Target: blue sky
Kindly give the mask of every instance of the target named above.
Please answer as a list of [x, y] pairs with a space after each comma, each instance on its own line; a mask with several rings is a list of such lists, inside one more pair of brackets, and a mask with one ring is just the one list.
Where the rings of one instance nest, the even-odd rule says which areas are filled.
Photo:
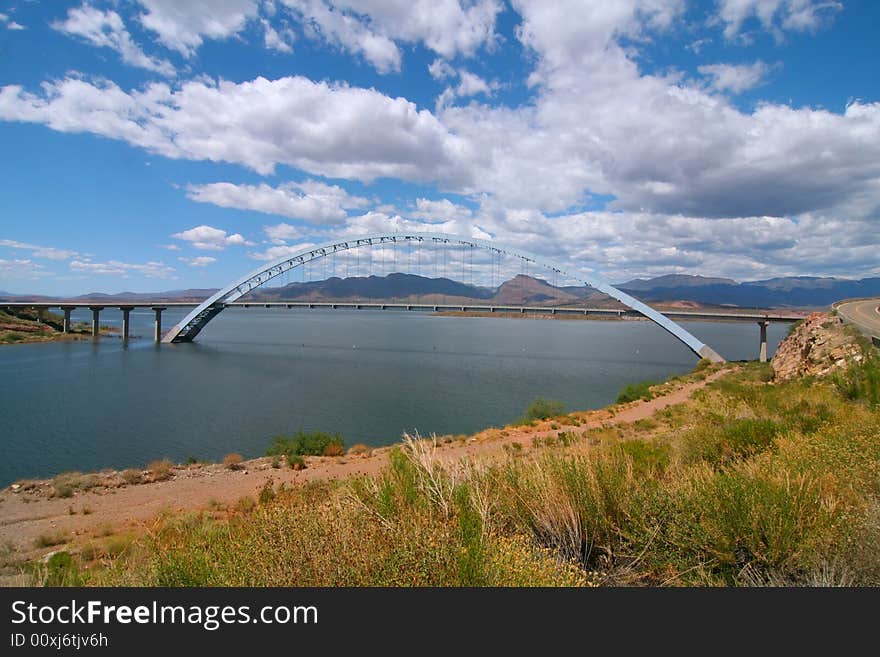
[[787, 275], [880, 276], [880, 98], [877, 69], [880, 3], [854, 0], [640, 0], [560, 2], [481, 0], [165, 0], [58, 2], [11, 0], [0, 4], [0, 291], [65, 295], [94, 291], [145, 291], [218, 286], [265, 261], [337, 237], [401, 229], [468, 234], [531, 250], [614, 281], [673, 272], [750, 279]]

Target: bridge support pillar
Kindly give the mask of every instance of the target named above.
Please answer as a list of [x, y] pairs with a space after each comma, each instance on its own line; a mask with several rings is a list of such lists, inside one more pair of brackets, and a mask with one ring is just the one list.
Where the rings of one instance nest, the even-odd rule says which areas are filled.
[[92, 334], [93, 338], [97, 338], [99, 335], [99, 321], [100, 311], [103, 310], [103, 307], [93, 306], [89, 308], [92, 312]]
[[122, 338], [123, 344], [127, 343], [129, 338], [130, 318], [130, 314], [131, 308], [120, 308], [123, 314], [122, 331]]
[[151, 309], [155, 312], [154, 327], [154, 340], [157, 344], [161, 342], [162, 336], [162, 311], [166, 309], [165, 307], [154, 307]]
[[73, 309], [72, 307], [61, 307], [64, 314], [63, 323], [63, 333], [68, 334], [71, 329], [71, 313]]
[[758, 325], [760, 329], [760, 338], [759, 361], [762, 363], [767, 362], [767, 327], [769, 323], [768, 321], [759, 321]]

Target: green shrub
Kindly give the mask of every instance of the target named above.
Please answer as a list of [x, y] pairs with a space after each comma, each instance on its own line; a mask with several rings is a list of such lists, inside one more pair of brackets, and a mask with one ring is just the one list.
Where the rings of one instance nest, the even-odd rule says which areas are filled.
[[62, 498], [68, 498], [72, 496], [76, 490], [90, 490], [100, 484], [100, 478], [95, 474], [84, 474], [80, 472], [65, 472], [54, 477], [53, 482], [54, 496]]
[[675, 524], [670, 529], [675, 540], [681, 540], [703, 552], [703, 559], [716, 561], [715, 570], [731, 583], [734, 575], [748, 565], [762, 569], [803, 567], [813, 559], [809, 552], [821, 554], [830, 548], [833, 537], [832, 516], [834, 510], [823, 503], [821, 488], [815, 479], [804, 476], [793, 479], [745, 464], [741, 467], [699, 481], [682, 502]]
[[627, 385], [619, 394], [617, 398], [617, 403], [620, 404], [631, 402], [641, 399], [646, 401], [655, 397], [649, 388], [658, 384], [653, 381], [643, 381], [645, 382]]
[[540, 397], [538, 397], [527, 407], [524, 419], [529, 421], [536, 420], [541, 420], [562, 415], [565, 411], [565, 404], [557, 400], [551, 400]]
[[267, 504], [275, 499], [276, 495], [274, 487], [274, 483], [272, 479], [268, 479], [264, 484], [259, 493], [258, 500], [261, 505]]
[[781, 426], [775, 421], [767, 419], [735, 419], [733, 420], [720, 420], [721, 427], [705, 425], [690, 432], [683, 437], [682, 449], [686, 461], [692, 462], [701, 460], [718, 465], [740, 458], [751, 456], [770, 447], [774, 439], [781, 431]]
[[50, 557], [45, 565], [43, 572], [44, 578], [43, 584], [50, 587], [71, 586], [81, 586], [85, 583], [83, 573], [81, 573], [77, 564], [68, 552], [64, 551], [55, 554]]
[[294, 455], [303, 456], [310, 455], [315, 456], [344, 454], [344, 442], [338, 433], [332, 434], [321, 432], [308, 433], [300, 431], [292, 437], [280, 435], [274, 437], [272, 442], [266, 452], [266, 456], [285, 456]]
[[832, 420], [834, 415], [828, 405], [824, 403], [812, 403], [804, 399], [800, 399], [789, 407], [782, 410], [782, 415], [786, 423], [791, 427], [805, 434], [813, 433], [817, 431], [826, 423]]
[[671, 449], [668, 444], [637, 439], [620, 442], [618, 447], [632, 462], [633, 471], [640, 474], [660, 473], [669, 466]]
[[297, 454], [289, 453], [285, 457], [289, 467], [295, 470], [302, 470], [306, 468], [305, 462], [302, 456]]
[[707, 358], [700, 358], [700, 359], [693, 369], [692, 371], [695, 373], [701, 372], [712, 366], [712, 361]]
[[840, 395], [845, 399], [851, 401], [863, 401], [873, 407], [880, 406], [880, 358], [870, 351], [866, 351], [864, 359], [860, 362], [851, 364], [845, 371], [835, 376], [833, 381]]

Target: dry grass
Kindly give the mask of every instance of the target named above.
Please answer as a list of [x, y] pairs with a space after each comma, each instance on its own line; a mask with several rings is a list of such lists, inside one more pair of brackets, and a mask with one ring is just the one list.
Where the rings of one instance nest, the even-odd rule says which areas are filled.
[[58, 475], [52, 480], [53, 492], [53, 496], [63, 498], [68, 498], [73, 496], [76, 491], [86, 491], [101, 485], [101, 479], [99, 475], [95, 474], [84, 474], [80, 472], [67, 472]]
[[138, 484], [143, 481], [143, 476], [142, 471], [135, 469], [126, 469], [121, 472], [121, 476], [125, 483], [131, 485]]
[[147, 471], [150, 473], [151, 481], [162, 481], [171, 477], [174, 464], [169, 459], [163, 459], [159, 460], [156, 460], [147, 465]]
[[63, 531], [55, 531], [42, 534], [35, 539], [34, 544], [36, 548], [42, 548], [51, 547], [68, 543], [70, 541], [70, 537], [68, 533]]
[[241, 454], [235, 453], [231, 453], [224, 456], [222, 463], [224, 467], [230, 470], [238, 470], [242, 468], [243, 458]]

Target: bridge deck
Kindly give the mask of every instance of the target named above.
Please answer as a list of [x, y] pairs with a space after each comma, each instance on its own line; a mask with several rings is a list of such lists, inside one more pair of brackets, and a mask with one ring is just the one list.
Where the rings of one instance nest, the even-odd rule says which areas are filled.
[[[639, 312], [632, 310], [567, 306], [550, 307], [542, 306], [495, 305], [477, 304], [418, 304], [402, 302], [248, 302], [238, 301], [222, 305], [226, 307], [257, 308], [380, 310], [391, 310], [437, 312], [465, 312], [580, 315], [615, 318], [642, 317]], [[113, 308], [122, 310], [143, 309], [191, 308], [199, 305], [194, 302], [135, 302], [131, 303], [106, 301], [56, 302], [18, 302], [0, 302], [0, 308], [70, 309]], [[711, 310], [689, 311], [666, 310], [662, 313], [668, 317], [681, 320], [730, 321], [760, 321], [789, 323], [803, 320], [803, 315], [794, 313], [753, 311], [729, 312]]]

